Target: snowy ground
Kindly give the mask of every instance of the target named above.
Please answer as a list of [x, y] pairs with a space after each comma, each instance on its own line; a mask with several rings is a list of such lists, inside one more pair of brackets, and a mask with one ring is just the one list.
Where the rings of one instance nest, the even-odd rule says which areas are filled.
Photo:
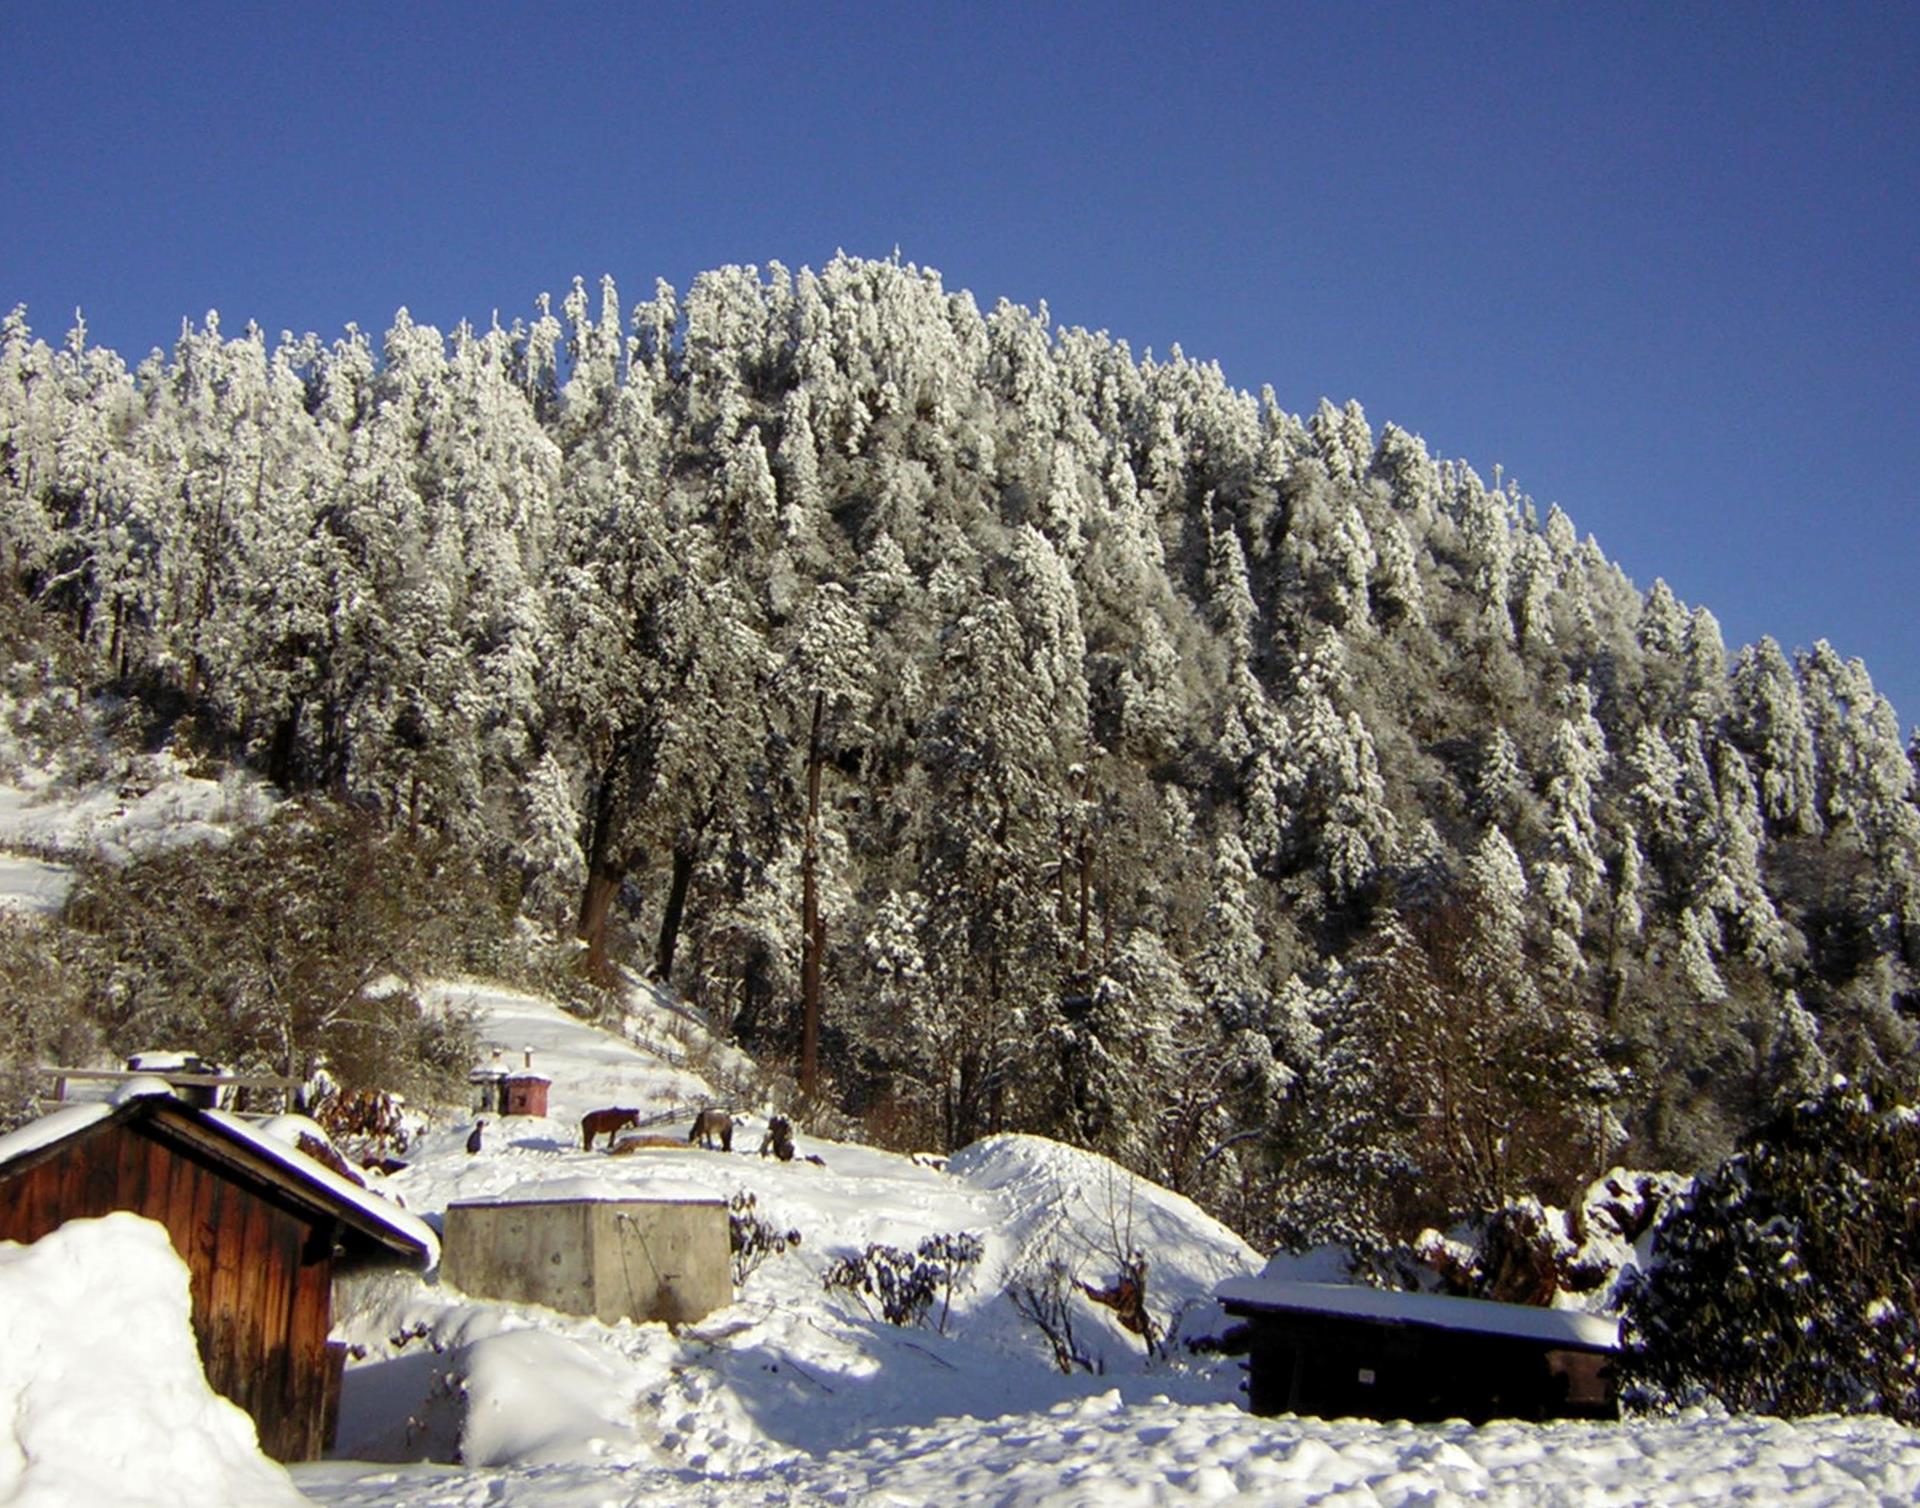
[[[1256, 1271], [1259, 1256], [1183, 1199], [1128, 1179], [1102, 1160], [1033, 1137], [992, 1138], [938, 1168], [870, 1149], [799, 1139], [825, 1166], [756, 1157], [760, 1119], [751, 1113], [730, 1154], [675, 1145], [618, 1157], [579, 1148], [578, 1114], [615, 1102], [665, 1117], [657, 1129], [682, 1136], [704, 1083], [539, 1001], [473, 986], [445, 988], [482, 1008], [492, 1041], [553, 1077], [553, 1116], [494, 1124], [479, 1155], [465, 1153], [466, 1121], [432, 1129], [388, 1186], [431, 1222], [451, 1199], [497, 1194], [754, 1192], [761, 1213], [803, 1241], [750, 1275], [734, 1304], [694, 1326], [606, 1325], [531, 1306], [483, 1302], [412, 1274], [362, 1280], [341, 1297], [337, 1333], [366, 1349], [346, 1377], [339, 1459], [281, 1471], [247, 1448], [245, 1419], [205, 1392], [186, 1331], [184, 1271], [155, 1228], [130, 1217], [76, 1223], [34, 1247], [0, 1246], [0, 1306], [10, 1317], [0, 1383], [0, 1506], [98, 1502], [111, 1481], [117, 1501], [234, 1506], [306, 1500], [338, 1508], [609, 1508], [619, 1505], [1248, 1503], [1354, 1505], [1724, 1503], [1906, 1505], [1920, 1499], [1920, 1435], [1880, 1420], [1781, 1421], [1694, 1416], [1621, 1425], [1402, 1426], [1248, 1417], [1232, 1361], [1148, 1362], [1137, 1341], [1087, 1305], [1082, 1339], [1108, 1370], [1063, 1377], [1000, 1292], [1009, 1274], [1052, 1253], [1095, 1282], [1117, 1231], [1149, 1255], [1155, 1311], [1195, 1336], [1219, 1323], [1206, 1295], [1222, 1277]], [[947, 1333], [890, 1327], [818, 1281], [830, 1260], [874, 1240], [902, 1246], [959, 1229], [981, 1236], [985, 1251], [974, 1286], [957, 1299]]]
[[405, 1503], [421, 1508], [611, 1508], [638, 1505], [1030, 1505], [1035, 1508], [1127, 1508], [1132, 1505], [1239, 1502], [1271, 1508], [1444, 1508], [1451, 1504], [1496, 1503], [1532, 1508], [1641, 1504], [1908, 1505], [1920, 1499], [1920, 1446], [1910, 1433], [1882, 1421], [1679, 1420], [1633, 1426], [1402, 1426], [1250, 1417], [1229, 1405], [1127, 1404], [1116, 1391], [1048, 1409], [887, 1431], [849, 1448], [725, 1477], [690, 1471], [632, 1473], [587, 1464], [479, 1472], [423, 1467], [378, 1471], [340, 1465], [295, 1468], [295, 1480], [317, 1500], [344, 1508]]
[[[470, 1297], [420, 1275], [383, 1274], [348, 1285], [336, 1306], [336, 1335], [362, 1349], [345, 1380], [338, 1459], [283, 1471], [250, 1449], [245, 1418], [205, 1391], [185, 1324], [185, 1273], [155, 1228], [130, 1217], [76, 1223], [29, 1249], [0, 1243], [0, 1508], [114, 1501], [244, 1507], [305, 1500], [342, 1508], [600, 1508], [645, 1504], [1143, 1504], [1186, 1501], [1348, 1505], [1724, 1503], [1905, 1505], [1920, 1500], [1920, 1435], [1880, 1420], [1781, 1421], [1694, 1416], [1616, 1425], [1393, 1426], [1247, 1416], [1234, 1360], [1149, 1358], [1107, 1311], [1083, 1302], [1074, 1314], [1081, 1347], [1104, 1371], [1064, 1376], [1003, 1294], [1009, 1279], [1057, 1257], [1087, 1283], [1111, 1282], [1116, 1251], [1129, 1244], [1147, 1256], [1154, 1316], [1187, 1339], [1220, 1329], [1214, 1285], [1261, 1269], [1260, 1255], [1182, 1198], [1132, 1179], [1106, 1161], [1033, 1137], [990, 1138], [939, 1167], [866, 1148], [801, 1138], [790, 1165], [753, 1155], [772, 1106], [747, 1106], [730, 1155], [683, 1144], [694, 1108], [718, 1098], [701, 1076], [537, 1000], [478, 985], [442, 985], [440, 996], [478, 1007], [489, 1042], [553, 1078], [551, 1117], [490, 1122], [479, 1155], [464, 1151], [471, 1120], [440, 1121], [384, 1187], [433, 1224], [450, 1201], [491, 1196], [755, 1196], [757, 1214], [802, 1240], [749, 1275], [732, 1305], [691, 1326], [612, 1324]], [[0, 841], [33, 851], [0, 855], [0, 895], [42, 910], [57, 906], [64, 874], [43, 856], [221, 832], [259, 798], [174, 772], [150, 786], [49, 802], [35, 789], [0, 790]], [[984, 1251], [944, 1330], [893, 1327], [820, 1283], [828, 1265], [874, 1241], [909, 1249], [927, 1235], [978, 1235]], [[579, 1116], [611, 1104], [639, 1108], [644, 1129], [683, 1140], [620, 1157], [580, 1148]], [[645, 1026], [649, 1042], [685, 1035], [664, 1012]]]
[[[675, 1335], [661, 1325], [605, 1325], [526, 1306], [474, 1302], [440, 1285], [388, 1276], [346, 1292], [336, 1315], [341, 1336], [369, 1353], [348, 1375], [339, 1445], [343, 1455], [398, 1458], [422, 1454], [500, 1465], [581, 1461], [705, 1473], [759, 1470], [896, 1427], [1103, 1392], [1119, 1383], [1131, 1397], [1231, 1398], [1241, 1377], [1234, 1364], [1146, 1366], [1141, 1344], [1089, 1304], [1082, 1320], [1088, 1352], [1106, 1362], [1110, 1376], [1060, 1377], [1041, 1339], [1001, 1296], [1008, 1277], [1058, 1254], [1090, 1282], [1113, 1281], [1106, 1249], [1127, 1235], [1151, 1257], [1154, 1307], [1192, 1334], [1221, 1324], [1210, 1291], [1221, 1278], [1256, 1270], [1259, 1255], [1184, 1199], [1127, 1177], [1107, 1162], [1037, 1138], [1000, 1137], [966, 1151], [944, 1171], [896, 1155], [799, 1136], [793, 1163], [756, 1156], [765, 1110], [746, 1106], [730, 1154], [685, 1145], [694, 1107], [712, 1097], [702, 1082], [525, 996], [465, 991], [485, 1009], [489, 1035], [516, 1064], [530, 1045], [535, 1068], [554, 1078], [549, 1119], [516, 1118], [490, 1127], [480, 1155], [465, 1154], [466, 1121], [430, 1133], [409, 1168], [387, 1184], [419, 1212], [481, 1197], [754, 1197], [759, 1216], [802, 1241], [749, 1275], [734, 1305]], [[829, 1263], [875, 1242], [910, 1250], [928, 1235], [977, 1234], [985, 1249], [971, 1285], [956, 1295], [946, 1330], [892, 1327], [820, 1282]], [[630, 1105], [680, 1144], [616, 1157], [580, 1149], [579, 1118], [587, 1109]], [[554, 1378], [573, 1379], [557, 1407]]]

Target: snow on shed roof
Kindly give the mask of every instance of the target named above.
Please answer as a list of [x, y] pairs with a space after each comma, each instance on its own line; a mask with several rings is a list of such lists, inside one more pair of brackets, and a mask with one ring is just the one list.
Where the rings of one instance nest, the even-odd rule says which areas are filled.
[[310, 1182], [322, 1186], [334, 1196], [420, 1248], [426, 1266], [430, 1268], [439, 1261], [439, 1241], [430, 1225], [379, 1194], [358, 1186], [297, 1149], [245, 1121], [219, 1110], [198, 1111], [199, 1115]]
[[112, 1114], [114, 1107], [104, 1100], [67, 1106], [27, 1123], [0, 1137], [0, 1167], [66, 1139]]
[[390, 1247], [414, 1248], [427, 1268], [438, 1263], [440, 1242], [429, 1225], [382, 1196], [357, 1186], [311, 1158], [244, 1121], [220, 1111], [198, 1109], [176, 1098], [162, 1079], [135, 1079], [122, 1086], [112, 1103], [100, 1102], [65, 1107], [0, 1137], [0, 1169], [79, 1135], [105, 1120], [161, 1113], [245, 1148], [282, 1169], [349, 1217], [349, 1224], [357, 1224]]
[[1545, 1308], [1442, 1295], [1382, 1290], [1357, 1285], [1293, 1281], [1259, 1276], [1227, 1279], [1215, 1289], [1218, 1299], [1233, 1312], [1263, 1311], [1317, 1314], [1532, 1341], [1557, 1347], [1612, 1351], [1619, 1347], [1618, 1321], [1580, 1311]]

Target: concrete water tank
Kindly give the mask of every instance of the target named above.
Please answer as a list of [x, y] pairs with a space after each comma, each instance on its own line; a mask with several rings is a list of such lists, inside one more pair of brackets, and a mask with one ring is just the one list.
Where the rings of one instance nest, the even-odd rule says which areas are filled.
[[733, 1301], [726, 1203], [718, 1200], [569, 1199], [457, 1202], [447, 1207], [442, 1236], [441, 1279], [473, 1296], [537, 1304], [614, 1323], [619, 1320], [693, 1322]]

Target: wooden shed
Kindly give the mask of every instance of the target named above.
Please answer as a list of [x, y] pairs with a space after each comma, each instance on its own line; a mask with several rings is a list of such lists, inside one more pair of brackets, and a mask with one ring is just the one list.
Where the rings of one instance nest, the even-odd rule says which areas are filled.
[[1618, 1350], [1618, 1323], [1597, 1315], [1448, 1296], [1387, 1291], [1351, 1285], [1250, 1277], [1228, 1280], [1216, 1292], [1226, 1311], [1247, 1320], [1251, 1333], [1249, 1404], [1255, 1414], [1284, 1413], [1412, 1421], [1618, 1417], [1610, 1360]]
[[124, 1094], [118, 1103], [69, 1107], [0, 1138], [0, 1240], [33, 1242], [72, 1219], [129, 1210], [162, 1224], [189, 1269], [193, 1329], [208, 1384], [255, 1419], [262, 1451], [284, 1462], [317, 1458], [331, 1442], [337, 1414], [345, 1348], [329, 1342], [333, 1277], [343, 1266], [373, 1262], [430, 1265], [437, 1257], [436, 1237], [423, 1222], [227, 1114], [193, 1107], [165, 1092]]

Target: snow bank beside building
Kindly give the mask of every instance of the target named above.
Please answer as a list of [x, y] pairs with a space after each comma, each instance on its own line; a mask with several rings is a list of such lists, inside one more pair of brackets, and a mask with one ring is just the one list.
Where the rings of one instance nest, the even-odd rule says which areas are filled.
[[251, 1419], [207, 1387], [189, 1325], [188, 1274], [160, 1225], [125, 1213], [74, 1221], [34, 1244], [0, 1243], [0, 1313], [6, 1316], [5, 1344], [0, 1348], [0, 1502], [10, 1508], [57, 1508], [136, 1501], [155, 1508], [267, 1507], [308, 1503], [284, 1470], [259, 1453]]

